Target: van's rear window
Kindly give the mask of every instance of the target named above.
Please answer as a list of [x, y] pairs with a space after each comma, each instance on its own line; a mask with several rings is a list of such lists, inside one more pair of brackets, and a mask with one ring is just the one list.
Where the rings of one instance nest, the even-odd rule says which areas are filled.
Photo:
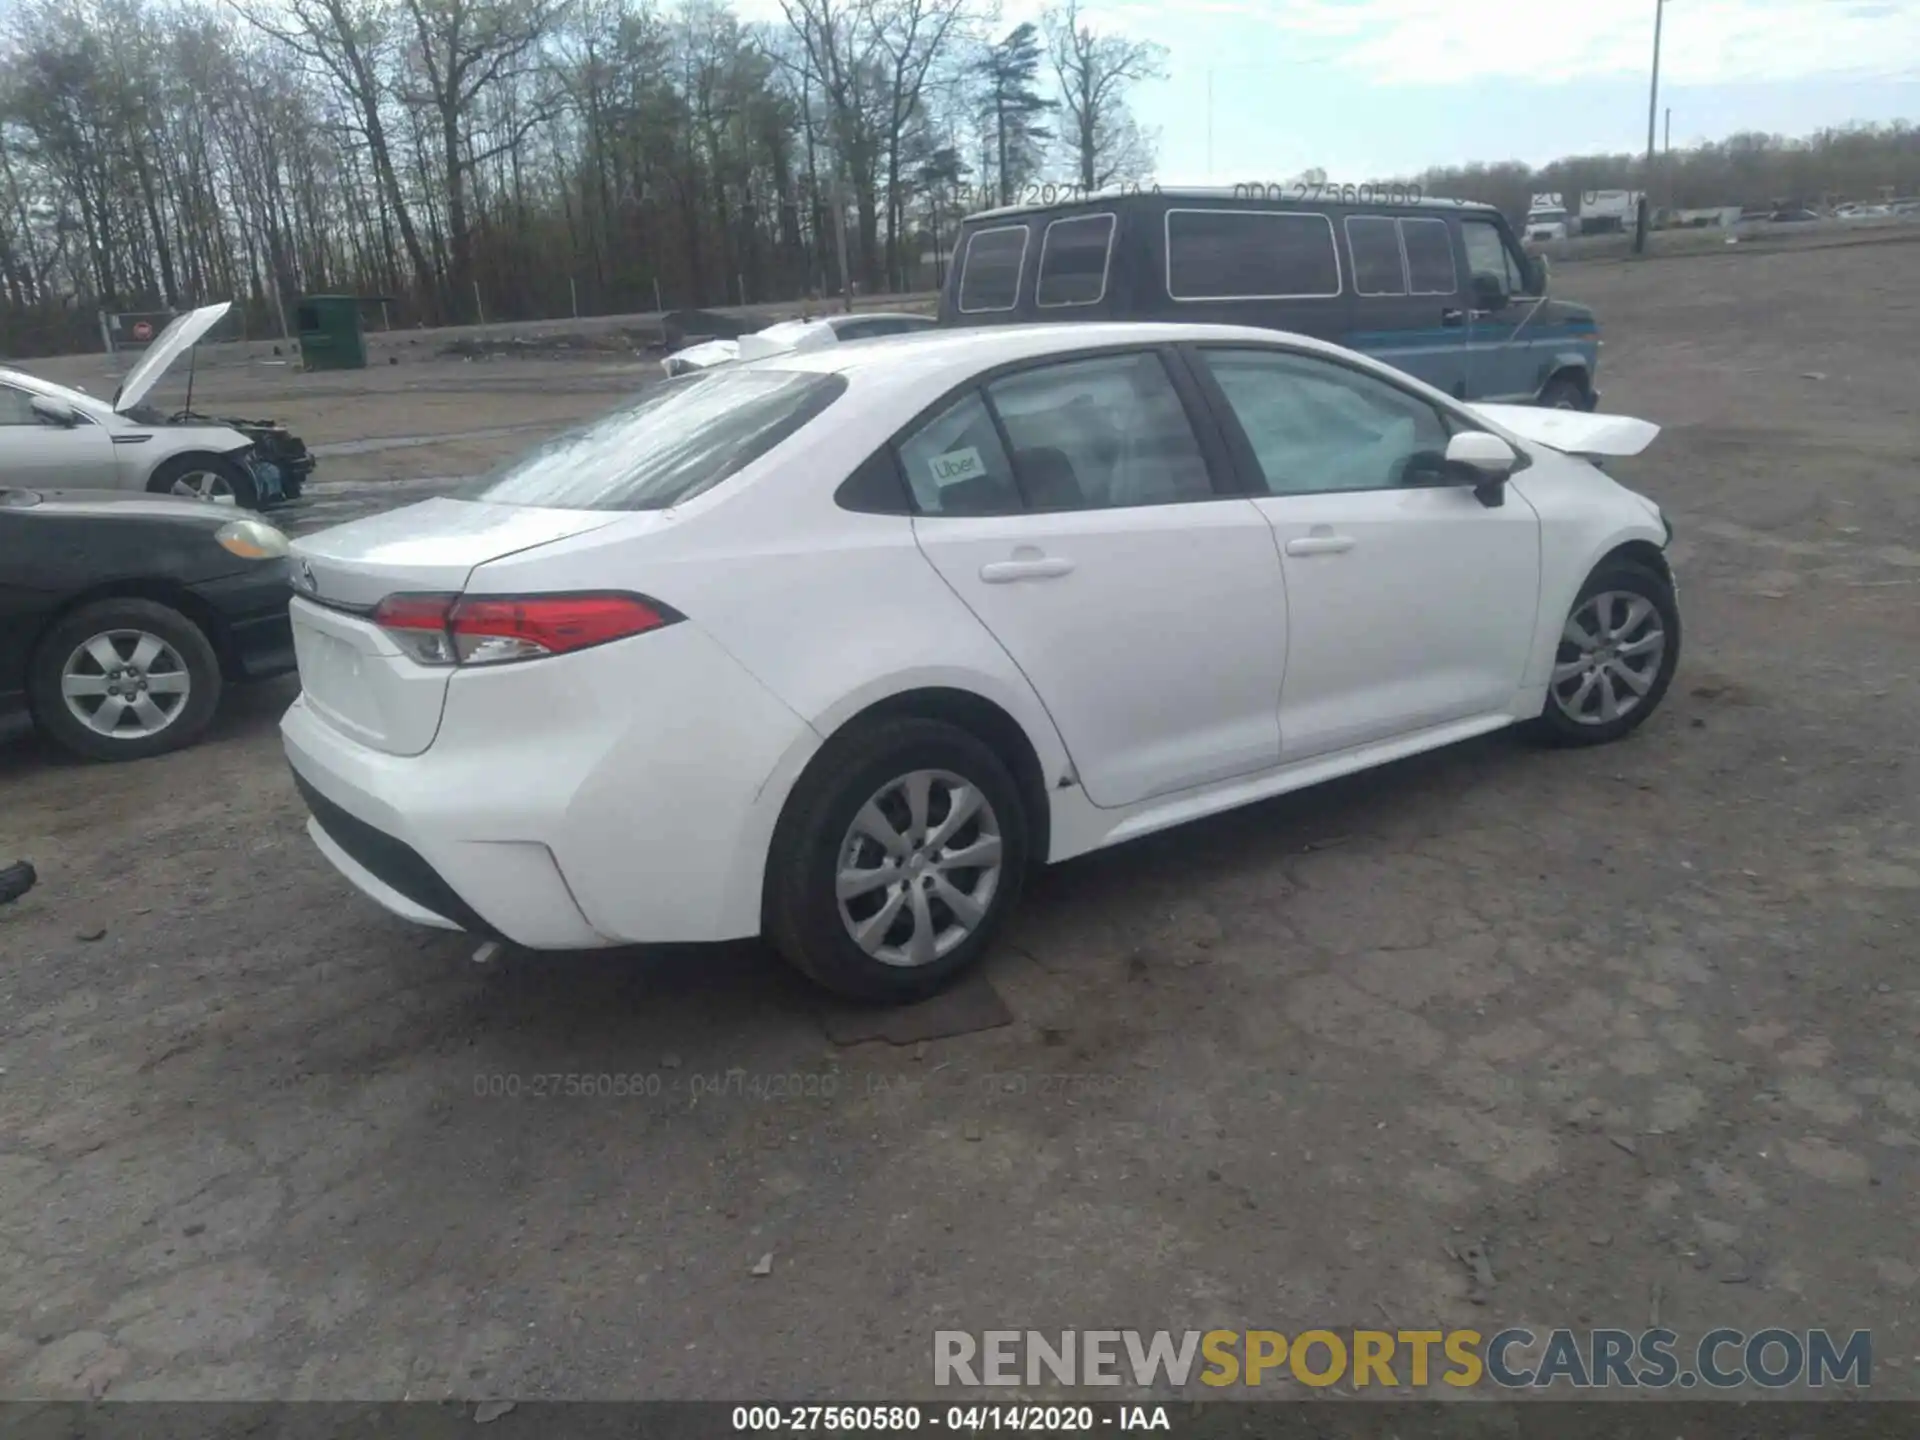
[[581, 429], [561, 435], [476, 482], [463, 498], [490, 503], [591, 510], [655, 510], [682, 503], [726, 480], [806, 425], [847, 390], [846, 378], [836, 374], [746, 368], [713, 370], [659, 383], [636, 402]]
[[1017, 303], [1021, 276], [1030, 233], [1025, 224], [977, 230], [968, 239], [962, 263], [958, 295], [958, 309], [962, 314], [1013, 310]]
[[1340, 271], [1331, 221], [1321, 214], [1211, 209], [1169, 209], [1165, 216], [1168, 295], [1177, 300], [1335, 297], [1341, 293]]

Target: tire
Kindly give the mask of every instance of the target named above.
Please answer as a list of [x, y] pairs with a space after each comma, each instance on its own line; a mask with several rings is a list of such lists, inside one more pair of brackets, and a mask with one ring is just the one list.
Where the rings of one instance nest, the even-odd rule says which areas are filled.
[[[216, 710], [223, 684], [218, 658], [207, 636], [186, 615], [165, 605], [138, 599], [108, 599], [84, 606], [56, 622], [37, 646], [29, 667], [29, 697], [37, 725], [58, 744], [85, 759], [109, 761], [145, 758], [188, 746], [203, 733]], [[102, 710], [115, 717], [111, 730], [99, 726]], [[141, 701], [161, 718], [141, 712]]]
[[[823, 987], [841, 996], [864, 1002], [903, 1003], [931, 996], [980, 959], [1018, 898], [1029, 857], [1028, 816], [1018, 786], [999, 756], [972, 733], [942, 721], [903, 716], [859, 724], [833, 737], [802, 776], [776, 828], [768, 863], [765, 914], [767, 936], [786, 959]], [[997, 859], [997, 869], [926, 862], [936, 852], [912, 848], [915, 838], [939, 838], [942, 824], [970, 791], [980, 803], [941, 845], [939, 854]], [[897, 875], [842, 901], [836, 884], [845, 859], [847, 869]], [[924, 827], [915, 834], [909, 806], [916, 777], [925, 777]], [[976, 916], [948, 904], [950, 897], [979, 902]], [[883, 825], [855, 826], [871, 803]], [[853, 928], [877, 922], [863, 946]], [[885, 828], [898, 843], [890, 854], [879, 833]], [[891, 907], [891, 922], [878, 913]]]
[[1543, 389], [1535, 403], [1542, 408], [1568, 409], [1586, 412], [1589, 408], [1589, 392], [1583, 382], [1575, 376], [1562, 374], [1553, 377]]
[[[1617, 740], [1642, 724], [1660, 704], [1676, 670], [1681, 646], [1681, 621], [1672, 587], [1666, 579], [1647, 566], [1623, 559], [1603, 562], [1586, 581], [1571, 608], [1556, 653], [1545, 703], [1535, 726], [1546, 739], [1561, 745], [1595, 745]], [[1569, 636], [1575, 629], [1598, 639], [1601, 610], [1614, 636], [1588, 652]], [[1659, 644], [1645, 649], [1653, 635], [1650, 623], [1657, 621]], [[1633, 607], [1642, 601], [1648, 608], [1644, 616], [1634, 617]], [[1613, 698], [1616, 714], [1607, 715], [1608, 695]], [[1596, 653], [1603, 658], [1597, 669], [1591, 663]], [[1635, 665], [1635, 660], [1651, 659], [1651, 664]], [[1635, 680], [1646, 682], [1641, 692]]]
[[255, 510], [259, 508], [258, 490], [253, 477], [246, 467], [226, 457], [206, 454], [191, 454], [172, 458], [156, 468], [147, 485], [149, 493], [174, 494]]

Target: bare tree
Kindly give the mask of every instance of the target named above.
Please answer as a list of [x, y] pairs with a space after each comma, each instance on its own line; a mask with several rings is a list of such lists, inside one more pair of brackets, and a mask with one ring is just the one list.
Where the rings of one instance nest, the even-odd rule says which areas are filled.
[[1081, 17], [1078, 0], [1069, 0], [1061, 7], [1048, 11], [1043, 19], [1051, 64], [1060, 92], [1065, 134], [1079, 184], [1089, 190], [1101, 189], [1117, 181], [1139, 179], [1153, 168], [1152, 143], [1141, 131], [1127, 103], [1128, 89], [1136, 83], [1166, 77], [1166, 50], [1155, 43], [1095, 33]]

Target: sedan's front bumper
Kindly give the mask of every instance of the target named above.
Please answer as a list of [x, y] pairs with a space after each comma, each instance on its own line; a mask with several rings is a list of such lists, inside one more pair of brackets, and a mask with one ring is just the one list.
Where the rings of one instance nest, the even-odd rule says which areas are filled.
[[192, 586], [192, 591], [214, 610], [220, 629], [223, 670], [230, 679], [262, 679], [291, 672], [296, 664], [288, 606], [291, 595], [289, 563], [284, 557], [252, 563], [246, 570]]

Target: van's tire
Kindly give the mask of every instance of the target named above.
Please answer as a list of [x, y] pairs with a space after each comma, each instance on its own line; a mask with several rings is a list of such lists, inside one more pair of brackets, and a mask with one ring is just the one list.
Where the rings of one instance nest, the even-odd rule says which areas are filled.
[[[161, 603], [133, 598], [111, 598], [86, 605], [59, 619], [37, 644], [28, 671], [29, 699], [36, 724], [57, 744], [86, 759], [110, 761], [140, 759], [183, 748], [199, 738], [215, 714], [223, 683], [219, 659], [207, 635], [186, 615]], [[108, 731], [99, 726], [108, 716], [118, 719]]]
[[[764, 912], [767, 937], [787, 960], [829, 991], [861, 1002], [904, 1003], [932, 995], [981, 958], [1019, 894], [1029, 858], [1029, 823], [1018, 785], [999, 755], [975, 735], [946, 721], [897, 716], [857, 724], [835, 735], [812, 761], [785, 807], [769, 854]], [[841, 881], [862, 876], [866, 885], [843, 898]], [[947, 826], [957, 808], [965, 819]], [[921, 824], [912, 815], [917, 794]]]
[[245, 466], [227, 457], [209, 454], [190, 454], [172, 458], [156, 468], [147, 486], [149, 493], [178, 495], [255, 510], [259, 508], [258, 488], [252, 475]]
[[[1543, 711], [1534, 724], [1539, 736], [1557, 745], [1596, 745], [1618, 740], [1644, 722], [1661, 703], [1677, 667], [1681, 645], [1681, 621], [1671, 584], [1653, 569], [1629, 560], [1609, 560], [1598, 566], [1581, 589], [1566, 618], [1550, 675]], [[1575, 630], [1592, 637], [1591, 645], [1570, 638]]]
[[1561, 374], [1553, 377], [1543, 389], [1536, 402], [1539, 407], [1583, 411], [1591, 409], [1589, 389], [1579, 376], [1568, 374]]

